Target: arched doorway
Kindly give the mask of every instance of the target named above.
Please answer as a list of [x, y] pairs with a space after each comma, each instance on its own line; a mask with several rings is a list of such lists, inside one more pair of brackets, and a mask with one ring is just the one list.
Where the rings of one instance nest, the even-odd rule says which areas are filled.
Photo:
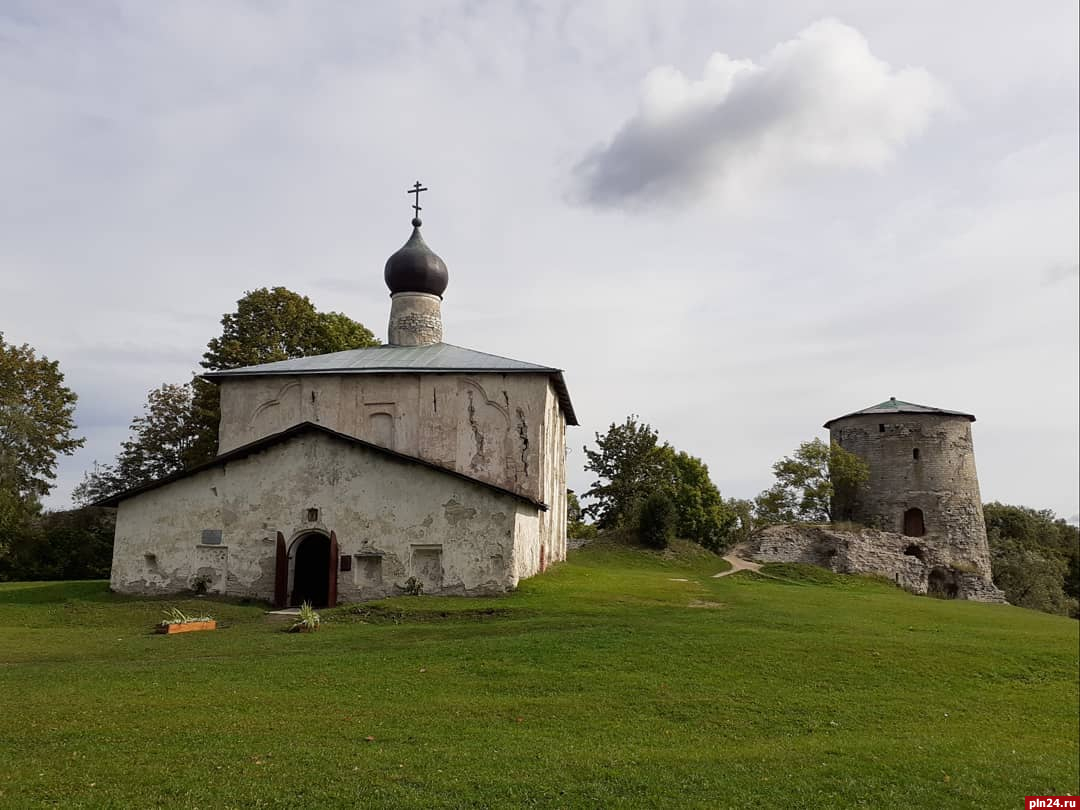
[[304, 535], [296, 541], [294, 554], [295, 558], [293, 570], [293, 586], [290, 604], [297, 607], [304, 602], [310, 602], [313, 607], [322, 608], [329, 606], [330, 586], [329, 579], [331, 547], [331, 539], [323, 534], [312, 533]]
[[917, 537], [921, 537], [925, 535], [925, 526], [923, 513], [921, 509], [915, 508], [910, 508], [904, 512], [903, 519], [903, 534], [907, 536]]
[[959, 594], [959, 585], [954, 571], [941, 567], [934, 567], [928, 575], [927, 591], [928, 595], [946, 599], [956, 599]]

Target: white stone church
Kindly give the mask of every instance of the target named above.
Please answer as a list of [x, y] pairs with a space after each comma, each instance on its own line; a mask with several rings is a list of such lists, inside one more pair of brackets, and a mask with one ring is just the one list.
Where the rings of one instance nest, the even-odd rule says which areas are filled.
[[221, 416], [217, 458], [200, 466], [110, 498], [100, 505], [118, 507], [111, 581], [114, 590], [127, 593], [167, 593], [199, 588], [211, 593], [259, 598], [283, 607], [309, 601], [317, 607], [398, 594], [421, 585], [425, 594], [492, 594], [510, 589], [566, 555], [565, 429], [577, 422], [561, 371], [442, 343], [441, 301], [449, 280], [445, 263], [422, 240], [419, 219], [414, 219], [412, 236], [385, 264], [385, 280], [391, 293], [388, 345], [277, 362], [203, 375], [220, 386]]

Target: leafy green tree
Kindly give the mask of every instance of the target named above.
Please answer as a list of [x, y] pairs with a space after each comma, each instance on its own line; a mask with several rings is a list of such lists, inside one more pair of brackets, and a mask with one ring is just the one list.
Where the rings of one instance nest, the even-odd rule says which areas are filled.
[[[237, 303], [236, 311], [222, 316], [222, 334], [210, 340], [200, 365], [207, 371], [219, 371], [284, 360], [380, 345], [373, 333], [363, 325], [338, 312], [319, 312], [308, 298], [282, 287], [249, 290]], [[217, 452], [217, 435], [220, 418], [219, 386], [196, 378], [193, 382], [192, 418], [193, 438], [188, 454], [189, 462], [196, 463], [211, 459]]]
[[1031, 547], [1027, 547], [1020, 541], [1009, 538], [996, 540], [991, 549], [991, 563], [994, 583], [1005, 593], [1006, 598], [1011, 604], [1053, 614], [1077, 616], [1077, 600], [1066, 595], [1063, 587], [1068, 571], [1068, 562], [1063, 558]]
[[829, 451], [828, 474], [832, 489], [829, 512], [829, 518], [834, 521], [853, 520], [854, 510], [860, 491], [864, 489], [869, 479], [869, 466], [865, 461], [855, 454], [845, 449], [836, 442], [831, 442]]
[[[220, 412], [219, 386], [196, 377], [188, 384], [165, 384], [149, 393], [143, 414], [132, 420], [129, 439], [122, 444], [121, 451], [113, 465], [96, 465], [74, 492], [76, 502], [84, 505], [212, 459], [216, 455]], [[282, 287], [249, 290], [237, 303], [236, 311], [222, 316], [222, 334], [210, 340], [200, 366], [211, 371], [379, 345], [371, 331], [339, 312], [318, 312], [309, 299]]]
[[578, 498], [573, 490], [567, 489], [567, 537], [575, 539], [588, 539], [596, 536], [597, 530], [595, 525], [584, 521], [583, 511]]
[[319, 313], [306, 296], [302, 296], [283, 287], [250, 290], [238, 301], [236, 311], [222, 316], [222, 334], [210, 340], [200, 365], [207, 370], [222, 370], [345, 350], [380, 345], [373, 333], [361, 324], [338, 312]]
[[191, 385], [164, 384], [149, 392], [143, 414], [134, 418], [130, 426], [131, 437], [122, 443], [121, 450], [114, 465], [96, 466], [72, 492], [76, 503], [85, 505], [107, 496], [171, 474], [192, 465], [192, 448], [196, 439], [192, 423], [193, 390]]
[[1078, 602], [1080, 595], [1080, 529], [1055, 516], [1051, 510], [1038, 510], [992, 502], [983, 507], [991, 558], [993, 579], [1012, 604], [1053, 613], [1080, 617]]
[[66, 385], [58, 363], [37, 355], [27, 343], [20, 346], [6, 343], [0, 332], [0, 554], [3, 554], [11, 535], [23, 522], [39, 511], [41, 498], [51, 490], [54, 481], [57, 456], [70, 454], [83, 445], [84, 439], [75, 437], [74, 409], [77, 397]]
[[9, 554], [0, 561], [0, 579], [25, 581], [36, 580], [98, 579], [108, 577], [110, 572], [115, 524], [115, 517], [108, 510], [91, 508], [48, 512], [25, 523], [15, 534]]
[[582, 511], [596, 517], [596, 525], [601, 529], [620, 527], [636, 529], [640, 520], [642, 505], [652, 494], [661, 493], [672, 503], [676, 517], [676, 534], [712, 550], [718, 550], [727, 544], [729, 532], [738, 519], [727, 505], [710, 478], [708, 468], [702, 461], [665, 443], [660, 445], [657, 431], [631, 414], [622, 424], [612, 424], [605, 435], [596, 434], [597, 450], [586, 449], [586, 468], [600, 477], [584, 495], [594, 501]]
[[648, 495], [643, 502], [640, 510], [638, 530], [639, 538], [644, 545], [657, 549], [664, 549], [668, 547], [675, 535], [678, 522], [678, 517], [675, 505], [665, 492], [659, 491]]
[[754, 518], [754, 502], [747, 499], [730, 498], [725, 500], [725, 504], [727, 511], [734, 515], [734, 522], [729, 532], [728, 538], [731, 545], [736, 545], [748, 541], [755, 527]]
[[632, 523], [643, 500], [658, 487], [670, 484], [665, 456], [659, 452], [657, 431], [647, 424], [639, 423], [637, 415], [631, 415], [621, 424], [611, 424], [606, 434], [595, 433], [598, 450], [584, 448], [587, 461], [584, 469], [597, 473], [598, 478], [584, 494], [592, 503], [583, 509], [584, 514], [594, 518], [599, 529], [607, 529]]
[[827, 444], [819, 438], [800, 444], [792, 456], [783, 457], [773, 465], [776, 484], [755, 498], [755, 519], [761, 523], [778, 523], [801, 522], [821, 523], [850, 517], [851, 508], [860, 489], [869, 480], [869, 467], [863, 460], [834, 442]]
[[671, 472], [664, 477], [672, 481], [670, 488], [666, 491], [674, 506], [677, 516], [676, 531], [679, 537], [691, 540], [713, 551], [719, 551], [728, 544], [731, 532], [738, 519], [711, 480], [707, 465], [700, 459], [681, 451], [677, 451], [665, 444], [660, 451], [667, 457]]

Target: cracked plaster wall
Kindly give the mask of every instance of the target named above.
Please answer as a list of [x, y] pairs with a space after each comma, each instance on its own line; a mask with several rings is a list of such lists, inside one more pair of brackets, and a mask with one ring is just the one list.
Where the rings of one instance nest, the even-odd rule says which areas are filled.
[[361, 374], [227, 379], [220, 382], [222, 415], [219, 431], [219, 454], [308, 420], [514, 491], [550, 506], [550, 512], [540, 514], [539, 541], [544, 547], [545, 563], [566, 559], [565, 435], [566, 421], [549, 377], [543, 374]]
[[[196, 474], [123, 501], [118, 509], [111, 584], [116, 591], [131, 593], [166, 593], [188, 589], [197, 575], [207, 578], [209, 592], [271, 600], [274, 592], [276, 533], [281, 532], [294, 552], [293, 540], [311, 531], [336, 534], [341, 555], [353, 557], [351, 571], [338, 571], [339, 601], [355, 601], [400, 593], [408, 576], [421, 575], [432, 581], [432, 565], [440, 565], [441, 593], [466, 595], [503, 592], [536, 572], [539, 540], [537, 509], [505, 494], [323, 435], [301, 434], [259, 453]], [[202, 544], [204, 529], [221, 530], [221, 544]], [[310, 509], [318, 509], [318, 520], [308, 522]]]

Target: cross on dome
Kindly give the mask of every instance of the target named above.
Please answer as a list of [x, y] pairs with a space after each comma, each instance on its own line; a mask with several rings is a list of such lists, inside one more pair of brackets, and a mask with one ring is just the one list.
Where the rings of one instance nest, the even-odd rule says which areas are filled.
[[414, 218], [412, 223], [414, 227], [418, 227], [422, 224], [419, 215], [422, 208], [419, 204], [419, 194], [428, 190], [426, 187], [422, 187], [420, 181], [416, 181], [413, 187], [406, 192], [415, 196], [413, 205], [414, 213]]

